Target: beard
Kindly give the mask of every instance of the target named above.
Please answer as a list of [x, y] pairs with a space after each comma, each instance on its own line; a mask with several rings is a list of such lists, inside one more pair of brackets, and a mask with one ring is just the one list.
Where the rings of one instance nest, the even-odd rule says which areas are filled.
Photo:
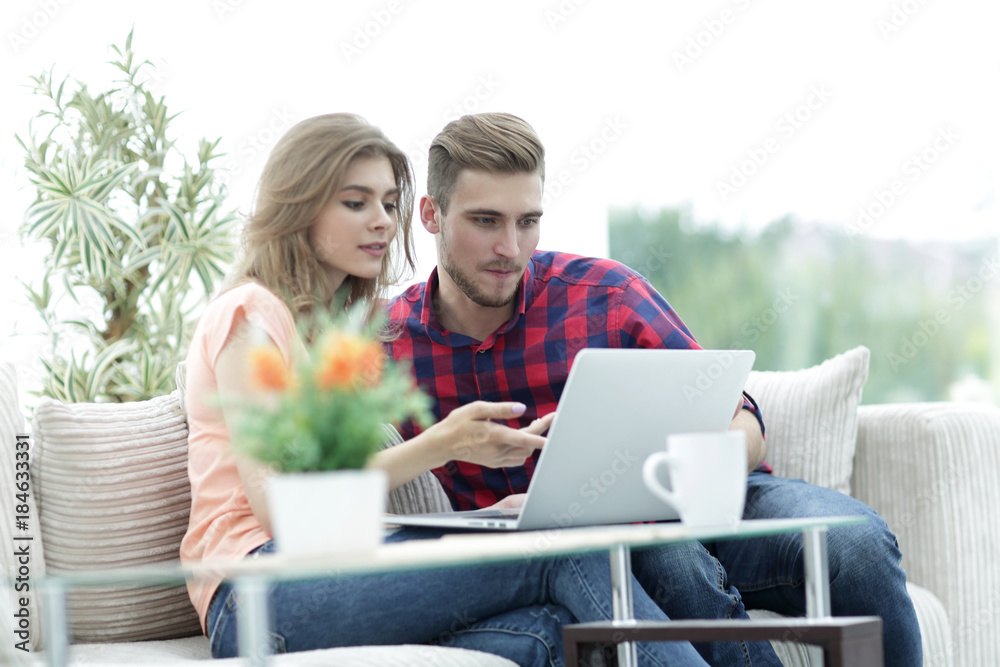
[[[512, 303], [516, 297], [520, 278], [509, 291], [503, 292], [488, 293], [478, 286], [472, 276], [460, 269], [452, 260], [446, 238], [442, 234], [441, 250], [439, 261], [440, 269], [447, 273], [455, 284], [471, 301], [480, 306], [494, 308], [504, 307]], [[496, 260], [480, 264], [476, 270], [496, 270], [513, 271], [523, 277], [524, 269], [515, 263]]]

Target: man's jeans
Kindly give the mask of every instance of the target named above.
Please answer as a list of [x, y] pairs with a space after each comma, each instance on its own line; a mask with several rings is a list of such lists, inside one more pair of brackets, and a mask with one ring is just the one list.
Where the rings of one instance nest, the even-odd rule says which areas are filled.
[[[749, 475], [744, 519], [753, 519], [848, 515], [868, 516], [869, 522], [855, 526], [832, 527], [828, 534], [831, 611], [834, 616], [878, 616], [882, 618], [885, 665], [922, 665], [920, 634], [913, 605], [905, 588], [906, 575], [899, 565], [901, 556], [895, 537], [875, 511], [849, 496], [818, 486], [761, 473]], [[695, 543], [636, 552], [633, 556], [634, 575], [670, 618], [747, 618], [745, 608], [769, 609], [788, 616], [805, 616], [803, 544], [800, 532], [755, 538], [723, 541], [702, 545]], [[766, 643], [716, 643], [695, 646], [712, 665], [779, 664]]]
[[454, 633], [450, 632], [431, 642], [438, 645], [476, 650], [503, 656], [519, 665], [528, 665], [542, 667], [563, 667], [565, 663], [562, 636], [562, 625], [576, 622], [569, 610], [559, 605], [548, 604], [520, 608], [482, 620], [467, 627], [458, 627]]
[[[378, 644], [431, 643], [487, 650], [525, 665], [564, 665], [560, 625], [572, 619], [582, 622], [606, 620], [612, 617], [610, 565], [606, 554], [543, 560], [527, 559], [507, 564], [444, 568], [358, 576], [332, 576], [318, 580], [276, 583], [269, 592], [273, 652], [280, 653], [329, 647]], [[228, 657], [237, 654], [237, 594], [226, 582], [218, 590], [208, 614], [208, 631], [213, 657]], [[640, 643], [637, 654], [641, 665], [706, 665], [689, 642]], [[632, 597], [636, 619], [666, 620], [664, 613], [635, 583]], [[440, 532], [408, 527], [390, 536], [387, 541], [440, 537]], [[259, 550], [272, 550], [272, 542]]]

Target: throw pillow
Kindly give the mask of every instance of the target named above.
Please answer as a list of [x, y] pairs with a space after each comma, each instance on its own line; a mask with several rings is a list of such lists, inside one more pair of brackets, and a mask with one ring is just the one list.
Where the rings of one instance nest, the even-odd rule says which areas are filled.
[[858, 424], [857, 410], [861, 400], [863, 386], [867, 378], [870, 352], [866, 347], [859, 346], [811, 368], [789, 372], [752, 371], [746, 387], [761, 408], [766, 428], [767, 459], [778, 476], [795, 478], [850, 494]]
[[[190, 487], [187, 474], [187, 423], [177, 392], [146, 401], [117, 404], [66, 404], [44, 397], [34, 413], [35, 445], [32, 471], [49, 573], [114, 568], [177, 561], [181, 540], [187, 528], [190, 506]], [[71, 634], [77, 642], [131, 641], [170, 638], [200, 634], [199, 622], [183, 586], [151, 587], [126, 585], [78, 588], [67, 595]]]
[[[20, 409], [16, 369], [11, 363], [0, 363], [0, 468], [0, 588], [3, 598], [0, 603], [4, 610], [0, 626], [3, 630], [4, 644], [36, 649], [41, 645], [38, 579], [45, 574], [42, 534], [39, 528], [38, 514], [28, 469], [29, 441]], [[15, 656], [24, 652], [16, 649]]]

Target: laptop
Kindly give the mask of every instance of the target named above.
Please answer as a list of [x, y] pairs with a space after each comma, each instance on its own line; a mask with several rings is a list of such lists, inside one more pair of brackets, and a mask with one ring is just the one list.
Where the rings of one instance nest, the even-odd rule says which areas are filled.
[[651, 453], [665, 450], [668, 434], [728, 430], [756, 355], [750, 350], [590, 349], [577, 353], [522, 506], [515, 509], [489, 509], [386, 517], [389, 524], [477, 530], [533, 530], [622, 523], [677, 520], [677, 511], [647, 490], [642, 478], [643, 462]]

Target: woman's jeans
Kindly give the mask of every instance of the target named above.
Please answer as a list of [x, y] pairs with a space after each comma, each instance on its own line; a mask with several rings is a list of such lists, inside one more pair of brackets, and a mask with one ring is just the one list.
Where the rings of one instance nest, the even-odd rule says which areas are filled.
[[[823, 487], [761, 473], [753, 473], [749, 476], [744, 519], [808, 517], [842, 515], [868, 517], [867, 523], [829, 528], [828, 541], [831, 611], [834, 616], [881, 616], [885, 666], [910, 666], [922, 664], [920, 633], [914, 608], [905, 587], [906, 576], [900, 565], [901, 555], [894, 536], [876, 512], [854, 498]], [[693, 543], [633, 552], [634, 576], [670, 618], [747, 618], [745, 609], [764, 608], [789, 616], [805, 616], [803, 544], [800, 532], [745, 539], [720, 541], [703, 545]], [[778, 664], [768, 643], [740, 643], [697, 644], [700, 654], [712, 665]]]
[[[490, 651], [524, 665], [564, 665], [560, 630], [563, 623], [606, 620], [612, 617], [609, 556], [596, 554], [552, 559], [527, 559], [507, 564], [443, 568], [367, 575], [332, 576], [317, 580], [277, 582], [269, 591], [273, 652], [280, 653], [339, 646], [431, 643]], [[231, 585], [225, 582], [218, 590], [209, 611], [207, 626], [213, 657], [227, 657], [237, 655], [237, 595]], [[638, 644], [639, 663], [643, 665], [706, 665], [691, 644], [682, 642]], [[636, 619], [667, 620], [660, 608], [635, 583], [632, 597]], [[388, 537], [387, 542], [440, 537], [441, 532], [407, 527]], [[268, 542], [259, 551], [270, 551], [274, 545]]]

